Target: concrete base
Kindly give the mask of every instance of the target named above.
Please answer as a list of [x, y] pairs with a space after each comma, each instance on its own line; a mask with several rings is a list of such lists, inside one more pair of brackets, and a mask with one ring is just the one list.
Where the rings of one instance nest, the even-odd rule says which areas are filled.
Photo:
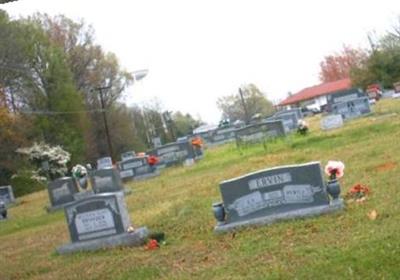
[[271, 224], [279, 221], [314, 216], [338, 211], [344, 209], [344, 203], [342, 199], [334, 200], [328, 205], [306, 208], [288, 212], [262, 217], [256, 218], [249, 220], [231, 223], [227, 223], [223, 224], [219, 223], [214, 229], [214, 233], [220, 233], [232, 231], [239, 228], [249, 226], [259, 226]]
[[140, 246], [146, 243], [149, 232], [146, 226], [138, 229], [133, 232], [127, 232], [107, 237], [91, 240], [72, 243], [67, 244], [57, 248], [56, 251], [60, 254], [68, 254], [78, 252], [89, 251], [93, 251], [107, 248], [111, 248], [123, 246]]

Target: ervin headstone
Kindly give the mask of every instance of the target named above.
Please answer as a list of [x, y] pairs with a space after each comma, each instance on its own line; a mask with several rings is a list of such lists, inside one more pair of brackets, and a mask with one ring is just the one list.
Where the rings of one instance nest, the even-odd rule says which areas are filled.
[[70, 235], [71, 243], [57, 248], [58, 253], [65, 254], [80, 251], [91, 251], [103, 248], [109, 248], [119, 246], [138, 246], [143, 245], [148, 234], [147, 228], [143, 227], [130, 232], [131, 223], [122, 192], [116, 192], [112, 193], [107, 193], [99, 194], [84, 198], [65, 207], [65, 215]]
[[245, 175], [244, 176], [221, 182], [220, 187], [223, 203], [226, 215], [225, 221], [218, 224], [215, 228], [215, 232], [222, 232], [231, 230], [243, 226], [268, 224], [280, 220], [316, 215], [335, 211], [343, 208], [343, 202], [339, 199], [331, 201], [326, 191], [326, 186], [323, 178], [321, 166], [319, 162], [311, 162], [307, 164], [283, 166], [263, 170]]

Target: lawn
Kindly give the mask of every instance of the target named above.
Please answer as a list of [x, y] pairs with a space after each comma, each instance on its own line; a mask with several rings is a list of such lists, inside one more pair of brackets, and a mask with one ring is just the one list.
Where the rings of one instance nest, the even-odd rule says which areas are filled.
[[[157, 250], [148, 251], [144, 248], [123, 248], [70, 255], [57, 255], [54, 248], [70, 241], [63, 212], [48, 214], [44, 207], [49, 203], [47, 192], [43, 191], [19, 198], [18, 205], [9, 210], [10, 220], [0, 222], [0, 279], [295, 279], [400, 279], [400, 100], [383, 100], [374, 106], [372, 115], [345, 123], [345, 127], [327, 132], [319, 130], [320, 116], [309, 118], [311, 133], [306, 136], [295, 135], [270, 143], [265, 151], [262, 145], [254, 145], [239, 152], [233, 143], [207, 150], [204, 159], [190, 167], [176, 167], [164, 170], [160, 177], [145, 181], [129, 183], [126, 187], [133, 191], [126, 199], [131, 218], [135, 225], [145, 225], [152, 230], [165, 232], [168, 243]], [[243, 229], [234, 233], [215, 235], [213, 229], [215, 222], [211, 209], [212, 202], [221, 200], [218, 185], [220, 181], [273, 166], [319, 161], [324, 164], [329, 160], [341, 160], [346, 164], [345, 175], [341, 181], [343, 195], [356, 183], [367, 184], [373, 192], [364, 203], [346, 203], [346, 211], [312, 218], [287, 221], [268, 226]], [[374, 220], [369, 219], [367, 213], [375, 209], [379, 216]]]

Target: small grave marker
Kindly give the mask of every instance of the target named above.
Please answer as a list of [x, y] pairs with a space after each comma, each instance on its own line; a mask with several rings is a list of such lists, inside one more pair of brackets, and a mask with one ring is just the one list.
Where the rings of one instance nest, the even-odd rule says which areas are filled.
[[324, 130], [329, 130], [339, 128], [343, 126], [343, 119], [341, 115], [330, 115], [323, 117], [321, 121], [321, 129]]
[[15, 203], [15, 199], [12, 187], [9, 185], [7, 186], [0, 186], [0, 200], [3, 201], [6, 207], [11, 204], [13, 204]]

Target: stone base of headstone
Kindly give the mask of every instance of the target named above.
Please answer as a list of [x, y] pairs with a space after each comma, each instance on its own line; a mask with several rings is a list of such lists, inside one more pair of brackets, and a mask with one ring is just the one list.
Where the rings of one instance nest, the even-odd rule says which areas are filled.
[[50, 213], [60, 210], [63, 210], [65, 206], [71, 204], [69, 203], [74, 203], [72, 202], [68, 203], [67, 203], [54, 206], [46, 206], [46, 210], [49, 214]]
[[91, 240], [71, 243], [61, 246], [56, 249], [57, 253], [62, 254], [68, 254], [78, 252], [89, 251], [93, 251], [102, 249], [118, 247], [127, 246], [139, 246], [144, 245], [148, 237], [149, 232], [146, 227], [141, 227], [132, 232], [128, 232], [98, 239]]
[[256, 218], [239, 222], [220, 224], [214, 227], [214, 232], [217, 233], [229, 232], [242, 227], [253, 226], [259, 226], [271, 224], [279, 221], [307, 217], [318, 216], [318, 215], [330, 213], [342, 210], [344, 209], [344, 203], [342, 199], [338, 199], [336, 200], [332, 200], [329, 205], [317, 206], [301, 209], [269, 216]]
[[140, 175], [133, 177], [133, 180], [138, 181], [139, 181], [151, 178], [156, 177], [160, 175], [160, 172], [157, 168], [154, 172], [146, 174]]
[[74, 194], [74, 199], [77, 200], [81, 199], [94, 195], [94, 194], [93, 190], [88, 190], [86, 191], [82, 191]]

